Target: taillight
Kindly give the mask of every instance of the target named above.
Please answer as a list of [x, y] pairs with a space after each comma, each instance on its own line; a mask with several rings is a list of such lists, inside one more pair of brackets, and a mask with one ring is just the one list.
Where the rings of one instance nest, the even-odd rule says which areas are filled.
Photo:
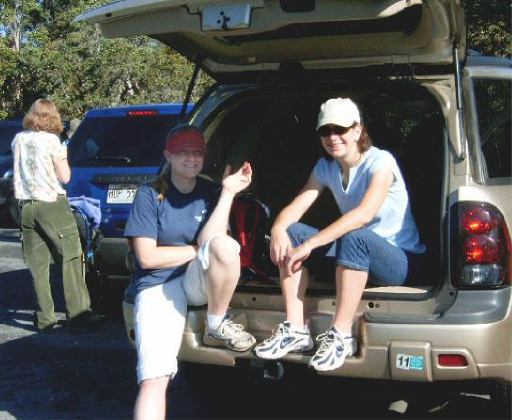
[[511, 283], [511, 244], [509, 232], [502, 214], [498, 209], [488, 203], [459, 203], [458, 210], [458, 223], [456, 247], [453, 251], [458, 255], [458, 268], [457, 277], [459, 281], [459, 286], [468, 288], [481, 287], [490, 287], [503, 286]]

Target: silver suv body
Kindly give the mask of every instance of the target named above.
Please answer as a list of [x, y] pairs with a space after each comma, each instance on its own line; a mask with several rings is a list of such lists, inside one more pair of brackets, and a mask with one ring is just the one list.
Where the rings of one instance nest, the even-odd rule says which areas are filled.
[[[331, 97], [351, 97], [360, 107], [375, 144], [395, 154], [408, 184], [413, 212], [429, 254], [429, 269], [417, 276], [413, 284], [401, 287], [367, 287], [359, 307], [357, 319], [361, 351], [340, 369], [322, 374], [347, 377], [416, 382], [496, 380], [509, 385], [512, 378], [511, 241], [512, 214], [510, 157], [510, 87], [512, 75], [510, 61], [467, 55], [464, 16], [461, 0], [290, 1], [264, 0], [217, 1], [171, 0], [151, 1], [127, 0], [88, 12], [78, 19], [100, 24], [105, 37], [121, 37], [145, 34], [178, 50], [218, 81], [197, 105], [189, 121], [205, 130], [210, 157], [214, 160], [208, 176], [218, 180], [224, 164], [251, 160], [255, 172], [252, 191], [271, 208], [271, 220], [296, 195], [321, 153], [314, 128], [320, 103]], [[242, 279], [231, 304], [231, 313], [260, 340], [269, 336], [272, 327], [284, 319], [284, 302], [273, 275]], [[205, 308], [190, 308], [180, 358], [187, 361], [232, 366], [255, 359], [254, 355], [203, 346]], [[337, 302], [332, 274], [317, 275], [310, 288], [307, 303], [313, 335], [327, 330]], [[305, 216], [305, 222], [321, 228], [340, 216], [332, 198], [326, 193]], [[132, 299], [129, 295], [124, 305], [128, 336], [133, 340]], [[283, 361], [306, 366], [311, 354], [288, 354]]]

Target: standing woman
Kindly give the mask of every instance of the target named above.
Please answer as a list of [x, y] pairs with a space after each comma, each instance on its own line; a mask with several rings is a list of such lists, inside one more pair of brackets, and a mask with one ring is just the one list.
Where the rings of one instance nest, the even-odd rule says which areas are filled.
[[[320, 346], [310, 361], [310, 366], [319, 371], [333, 370], [342, 366], [347, 356], [355, 355], [359, 343], [354, 335], [353, 320], [367, 282], [382, 285], [400, 285], [412, 278], [425, 250], [419, 239], [417, 228], [412, 216], [405, 184], [395, 159], [390, 153], [372, 146], [371, 140], [362, 125], [358, 108], [349, 98], [329, 99], [321, 106], [317, 124], [317, 131], [323, 147], [328, 155], [317, 162], [308, 181], [295, 199], [278, 215], [272, 229], [271, 258], [280, 268], [281, 285], [286, 305], [286, 320], [275, 329], [273, 335], [255, 348], [256, 355], [266, 359], [277, 359], [290, 352], [311, 350], [314, 346], [308, 326], [304, 319], [304, 301], [309, 279], [309, 271], [316, 260], [325, 266], [330, 259], [335, 265], [337, 306], [331, 326], [327, 332], [318, 336]], [[319, 230], [297, 222], [318, 197], [325, 187], [331, 190], [342, 215], [326, 228]]]
[[67, 159], [67, 151], [60, 141], [59, 134], [64, 130], [60, 115], [52, 101], [45, 99], [39, 99], [33, 103], [23, 120], [24, 130], [16, 135], [12, 144], [14, 160], [14, 183], [15, 197], [22, 202], [21, 218], [24, 259], [32, 275], [36, 306], [34, 324], [39, 332], [50, 332], [57, 323], [49, 278], [51, 255], [62, 268], [62, 272], [67, 319], [77, 325], [99, 322], [99, 317], [91, 312], [89, 295], [83, 275], [82, 252], [76, 222], [70, 208], [63, 185], [69, 182], [71, 174]]
[[125, 236], [132, 238], [136, 257], [136, 270], [130, 288], [136, 293], [134, 315], [136, 346], [138, 358], [137, 375], [140, 388], [135, 406], [134, 419], [164, 419], [166, 410], [166, 394], [169, 381], [177, 372], [177, 358], [186, 321], [187, 305], [198, 306], [208, 304], [205, 334], [203, 340], [204, 345], [221, 347], [240, 352], [250, 350], [255, 343], [254, 337], [243, 330], [243, 326], [232, 322], [227, 315], [227, 310], [240, 276], [240, 248], [237, 242], [227, 235], [229, 214], [234, 196], [251, 184], [252, 169], [247, 161], [236, 173], [230, 175], [230, 166], [226, 167], [221, 188], [212, 182], [198, 176], [202, 169], [206, 150], [203, 134], [199, 129], [186, 125], [177, 127], [169, 134], [164, 155], [170, 167], [155, 182], [144, 185], [138, 190], [125, 231]]

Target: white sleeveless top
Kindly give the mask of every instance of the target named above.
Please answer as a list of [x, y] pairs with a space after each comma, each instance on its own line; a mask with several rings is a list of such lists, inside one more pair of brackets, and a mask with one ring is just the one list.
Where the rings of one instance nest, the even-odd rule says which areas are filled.
[[376, 172], [383, 168], [390, 169], [396, 178], [391, 185], [387, 196], [374, 218], [366, 227], [385, 239], [390, 243], [401, 248], [406, 251], [419, 254], [425, 252], [425, 247], [420, 241], [418, 231], [411, 212], [408, 195], [403, 177], [395, 159], [389, 152], [372, 146], [363, 156], [361, 163], [357, 166], [350, 169], [350, 175], [348, 185], [344, 187], [342, 181], [343, 169], [337, 160], [320, 159], [313, 170], [314, 177], [322, 184], [331, 190], [340, 210], [344, 214], [359, 206]]
[[55, 202], [58, 195], [65, 195], [66, 192], [58, 179], [54, 168], [53, 161], [67, 158], [67, 149], [61, 143], [59, 137], [55, 134], [44, 132], [38, 132], [26, 130], [17, 134], [12, 143], [12, 148], [14, 159], [14, 185], [15, 197], [18, 199], [32, 199], [49, 202]]

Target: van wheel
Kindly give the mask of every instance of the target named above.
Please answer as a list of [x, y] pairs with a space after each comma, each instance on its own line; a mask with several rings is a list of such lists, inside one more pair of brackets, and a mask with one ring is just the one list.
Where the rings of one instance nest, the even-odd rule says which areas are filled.
[[19, 228], [20, 228], [21, 224], [21, 213], [19, 209], [19, 200], [14, 197], [14, 194], [10, 194], [7, 198], [6, 203], [7, 210], [9, 218], [10, 218], [10, 222], [14, 227]]

